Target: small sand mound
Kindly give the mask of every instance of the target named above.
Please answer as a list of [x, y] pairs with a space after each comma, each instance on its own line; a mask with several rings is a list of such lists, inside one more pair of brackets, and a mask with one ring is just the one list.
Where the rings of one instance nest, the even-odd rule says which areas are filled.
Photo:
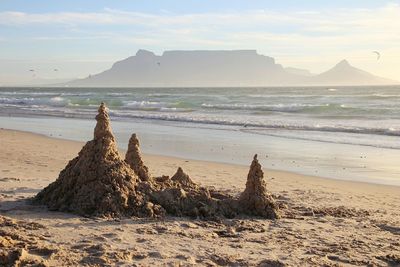
[[177, 216], [188, 216], [193, 217], [206, 218], [218, 215], [224, 215], [221, 213], [217, 215], [216, 207], [216, 203], [211, 197], [207, 189], [201, 188], [193, 190], [189, 188], [185, 189], [178, 187], [173, 186], [171, 187], [167, 187], [161, 190], [153, 192], [152, 197], [153, 202], [160, 204], [169, 214]]
[[279, 217], [278, 208], [274, 200], [271, 195], [267, 191], [266, 184], [263, 176], [264, 174], [260, 165], [257, 158], [257, 155], [255, 155], [248, 174], [245, 190], [242, 193], [239, 198], [239, 203], [245, 213], [274, 219]]
[[191, 179], [189, 175], [185, 173], [181, 167], [179, 167], [176, 173], [170, 179], [167, 175], [156, 179], [152, 185], [158, 189], [151, 193], [151, 198], [154, 203], [158, 203], [160, 205], [170, 214], [177, 216], [188, 216], [198, 218], [207, 218], [226, 217], [230, 218], [235, 217], [238, 213], [237, 201], [232, 196], [221, 193], [217, 195], [222, 197], [216, 197], [216, 194], [212, 194], [209, 189], [198, 185]]
[[136, 192], [135, 188], [138, 180], [136, 175], [126, 162], [120, 157], [110, 125], [109, 115], [103, 102], [99, 108], [96, 118], [97, 122], [94, 132], [94, 139], [86, 144], [79, 153], [77, 157], [70, 161], [63, 171], [62, 170], [57, 180], [44, 189], [35, 197], [34, 201], [38, 203], [46, 205], [52, 210], [67, 211], [83, 215], [96, 216], [104, 216], [139, 215], [142, 213], [145, 202], [144, 197]]
[[196, 183], [192, 181], [192, 179], [185, 173], [181, 167], [178, 167], [177, 171], [171, 178], [172, 181], [177, 183], [183, 186], [183, 187], [196, 188], [198, 187]]
[[149, 181], [150, 177], [148, 169], [144, 164], [144, 163], [141, 157], [141, 154], [139, 146], [139, 141], [136, 135], [137, 134], [132, 134], [132, 135], [129, 141], [128, 148], [125, 158], [125, 162], [129, 164], [129, 166], [133, 169], [135, 173], [139, 178], [140, 180], [145, 181]]

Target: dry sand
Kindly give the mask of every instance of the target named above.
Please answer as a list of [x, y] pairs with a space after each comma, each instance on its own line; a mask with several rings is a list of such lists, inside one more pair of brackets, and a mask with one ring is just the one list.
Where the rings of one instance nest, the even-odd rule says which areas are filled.
[[[29, 205], [27, 200], [55, 179], [70, 159], [76, 156], [84, 143], [49, 138], [29, 133], [0, 129], [0, 252], [16, 251], [12, 256], [19, 260], [19, 265], [40, 263], [44, 266], [152, 266], [156, 265], [187, 266], [195, 265], [256, 266], [344, 266], [348, 265], [375, 266], [400, 266], [400, 187], [351, 182], [305, 176], [284, 172], [264, 170], [268, 188], [274, 195], [282, 210], [283, 218], [278, 220], [270, 220], [249, 218], [229, 219], [218, 221], [204, 221], [185, 218], [168, 217], [164, 220], [136, 219], [107, 220], [86, 218], [64, 213], [48, 211], [42, 207]], [[212, 186], [232, 194], [239, 194], [244, 188], [249, 167], [149, 155], [144, 155], [144, 161], [152, 175], [174, 174], [178, 166], [182, 167], [197, 184]]]

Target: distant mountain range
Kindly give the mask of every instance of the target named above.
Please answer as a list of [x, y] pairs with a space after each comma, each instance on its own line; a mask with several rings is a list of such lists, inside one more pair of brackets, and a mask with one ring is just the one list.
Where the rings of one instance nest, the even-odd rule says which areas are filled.
[[160, 57], [147, 50], [139, 50], [135, 55], [114, 63], [110, 69], [83, 79], [74, 80], [62, 85], [69, 86], [92, 87], [196, 87], [267, 86], [322, 85], [377, 85], [398, 84], [398, 82], [376, 76], [351, 66], [346, 60], [341, 61], [331, 69], [320, 74], [314, 74], [306, 70], [288, 67], [284, 68], [280, 64], [276, 64], [274, 58], [258, 54], [255, 50], [209, 51], [166, 51]]

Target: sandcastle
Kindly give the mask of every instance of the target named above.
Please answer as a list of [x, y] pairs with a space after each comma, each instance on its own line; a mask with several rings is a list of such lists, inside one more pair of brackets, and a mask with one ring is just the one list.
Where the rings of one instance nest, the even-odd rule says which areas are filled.
[[179, 167], [174, 176], [151, 177], [141, 157], [138, 138], [134, 133], [131, 137], [125, 159], [124, 161], [118, 151], [116, 141], [111, 129], [109, 116], [106, 107], [103, 102], [98, 109], [97, 122], [94, 132], [94, 139], [86, 143], [76, 158], [72, 159], [60, 173], [56, 181], [46, 187], [34, 197], [33, 202], [39, 204], [45, 205], [51, 210], [70, 212], [85, 216], [130, 217], [162, 217], [168, 214], [178, 216], [187, 216], [201, 218], [208, 218], [221, 217], [232, 218], [240, 214], [244, 214], [272, 219], [279, 218], [279, 211], [272, 197], [267, 191], [260, 164], [255, 156], [251, 165], [244, 192], [238, 197], [233, 196], [214, 190], [199, 186]]

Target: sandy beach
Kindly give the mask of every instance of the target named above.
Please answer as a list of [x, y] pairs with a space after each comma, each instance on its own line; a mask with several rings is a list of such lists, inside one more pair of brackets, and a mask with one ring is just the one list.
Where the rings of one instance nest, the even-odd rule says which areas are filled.
[[[27, 201], [47, 185], [55, 180], [68, 161], [77, 155], [83, 143], [47, 137], [31, 133], [1, 129], [0, 134], [1, 145], [0, 162], [0, 215], [1, 232], [0, 253], [15, 250], [15, 257], [19, 258], [21, 263], [39, 263], [43, 266], [143, 266], [158, 265], [181, 266], [203, 265], [208, 266], [348, 266], [355, 265], [366, 266], [396, 266], [400, 264], [400, 244], [398, 240], [400, 233], [400, 187], [320, 178], [285, 172], [265, 170], [267, 186], [277, 201], [282, 213], [282, 218], [278, 220], [247, 218], [224, 219], [217, 221], [208, 221], [168, 216], [162, 220], [125, 218], [113, 220], [88, 218], [59, 212], [52, 212], [43, 207], [33, 206]], [[240, 193], [244, 187], [249, 167], [144, 154], [144, 161], [152, 175], [173, 174], [178, 166], [182, 167], [196, 183], [212, 187], [234, 194]]]
[[243, 0], [165, 1], [57, 1], [1, 0], [0, 5], [0, 267], [150, 267], [154, 266], [311, 267], [400, 267], [400, 1], [249, 1]]

